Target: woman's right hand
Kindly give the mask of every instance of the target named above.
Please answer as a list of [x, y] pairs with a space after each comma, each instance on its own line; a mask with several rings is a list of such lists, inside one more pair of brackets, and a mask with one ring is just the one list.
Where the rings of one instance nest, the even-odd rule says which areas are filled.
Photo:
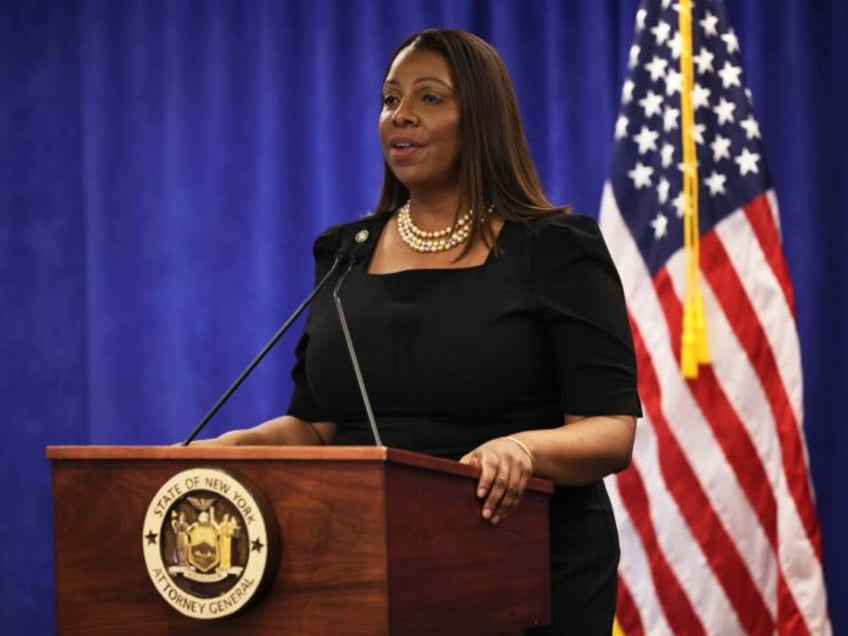
[[522, 495], [533, 472], [534, 456], [525, 443], [513, 436], [495, 438], [483, 444], [464, 456], [458, 461], [480, 468], [477, 495], [482, 501], [482, 516], [493, 524], [497, 524], [504, 520], [519, 505]]

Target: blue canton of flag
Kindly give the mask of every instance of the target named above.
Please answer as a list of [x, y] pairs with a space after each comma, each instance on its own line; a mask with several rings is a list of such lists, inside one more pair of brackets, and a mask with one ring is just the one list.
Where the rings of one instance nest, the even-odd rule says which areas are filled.
[[[636, 43], [631, 47], [629, 59], [630, 76], [624, 85], [622, 95], [623, 108], [615, 127], [616, 144], [612, 173], [612, 186], [620, 206], [627, 211], [627, 222], [652, 272], [656, 271], [683, 243], [683, 214], [680, 98], [681, 84], [680, 62], [681, 44], [676, 4], [666, 1], [661, 4], [649, 3], [637, 12]], [[693, 33], [694, 89], [692, 97], [695, 120], [694, 135], [697, 146], [699, 189], [699, 217], [701, 234], [710, 230], [717, 222], [771, 186], [764, 162], [758, 123], [754, 116], [750, 91], [745, 88], [736, 35], [729, 25], [725, 7], [719, 3], [704, 1], [693, 6]]]

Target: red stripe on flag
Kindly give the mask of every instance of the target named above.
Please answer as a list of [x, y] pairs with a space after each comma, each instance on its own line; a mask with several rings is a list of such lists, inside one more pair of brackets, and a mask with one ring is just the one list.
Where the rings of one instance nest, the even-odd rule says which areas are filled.
[[654, 591], [668, 623], [673, 633], [695, 635], [706, 634], [705, 629], [675, 575], [658, 543], [656, 533], [649, 515], [648, 494], [643, 481], [635, 465], [631, 465], [628, 469], [618, 474], [616, 478], [622, 502], [644, 546], [650, 568]]
[[[660, 470], [664, 478], [666, 488], [671, 493], [710, 566], [747, 633], [771, 633], [774, 629], [774, 620], [735, 545], [719, 519], [672, 431], [661, 406], [659, 381], [638, 327], [633, 324], [633, 335], [637, 358], [639, 391], [646, 411], [654, 426], [659, 450]], [[673, 633], [692, 633], [688, 630], [681, 631], [675, 628]], [[628, 501], [622, 491], [622, 500]]]
[[745, 214], [769, 265], [783, 292], [786, 302], [794, 317], [796, 315], [794, 291], [782, 248], [780, 233], [773, 212], [766, 196], [761, 194], [743, 207]]
[[616, 616], [623, 632], [628, 636], [642, 636], [645, 632], [636, 604], [626, 583], [619, 574], [618, 581], [618, 590], [617, 599]]
[[797, 422], [771, 348], [759, 318], [747, 295], [723, 246], [714, 231], [701, 236], [701, 262], [703, 274], [708, 281], [729, 323], [759, 378], [770, 405], [777, 430], [777, 437], [780, 442], [782, 461], [788, 487], [797, 509], [806, 533], [818, 559], [821, 560], [821, 538], [817, 517], [812, 503], [811, 488], [806, 470], [805, 457]]

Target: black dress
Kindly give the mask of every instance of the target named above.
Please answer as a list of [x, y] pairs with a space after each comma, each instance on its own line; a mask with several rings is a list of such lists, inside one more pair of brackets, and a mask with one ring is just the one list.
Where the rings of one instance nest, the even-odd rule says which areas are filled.
[[[350, 245], [354, 233], [367, 228], [369, 240], [360, 247], [362, 260], [345, 280], [340, 295], [379, 430], [385, 445], [455, 459], [486, 441], [523, 430], [562, 426], [563, 415], [641, 414], [636, 388], [635, 359], [621, 284], [597, 225], [588, 217], [554, 214], [525, 225], [506, 221], [498, 238], [503, 254], [492, 251], [483, 265], [461, 269], [412, 270], [380, 275], [367, 274], [367, 262], [388, 217], [371, 217], [328, 230], [315, 241], [316, 276], [327, 273], [340, 245]], [[615, 605], [618, 538], [611, 507], [602, 481], [582, 487], [557, 487], [551, 501], [551, 565], [553, 626], [533, 634], [610, 634]], [[331, 296], [332, 283], [314, 300], [298, 349], [293, 373], [295, 386], [288, 413], [306, 421], [334, 421], [337, 445], [369, 445], [374, 444]]]

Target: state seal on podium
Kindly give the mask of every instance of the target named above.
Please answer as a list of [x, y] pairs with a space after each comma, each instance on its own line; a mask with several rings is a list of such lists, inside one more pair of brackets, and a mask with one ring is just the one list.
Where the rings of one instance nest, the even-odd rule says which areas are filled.
[[278, 561], [278, 533], [276, 519], [259, 491], [227, 471], [213, 468], [193, 468], [176, 474], [163, 484], [149, 504], [144, 521], [142, 539], [145, 562], [150, 579], [164, 600], [183, 615], [198, 619], [217, 619], [235, 614], [257, 600], [271, 578]]

